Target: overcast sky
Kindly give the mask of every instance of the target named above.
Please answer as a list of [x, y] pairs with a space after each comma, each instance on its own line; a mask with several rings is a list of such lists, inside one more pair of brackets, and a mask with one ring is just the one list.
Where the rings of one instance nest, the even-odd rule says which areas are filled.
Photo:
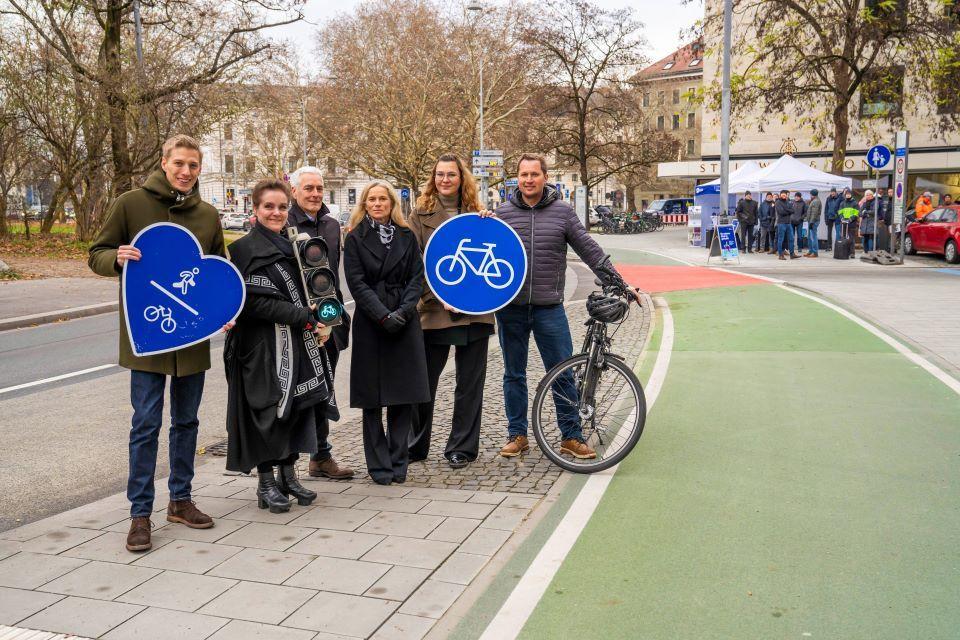
[[[645, 24], [644, 33], [651, 49], [645, 53], [652, 62], [663, 57], [686, 43], [681, 39], [680, 30], [689, 28], [702, 14], [702, 2], [695, 0], [686, 5], [679, 0], [592, 0], [597, 4], [609, 8], [633, 7], [637, 16]], [[297, 46], [301, 59], [308, 60], [312, 57], [314, 46], [314, 32], [329, 16], [349, 11], [361, 0], [308, 0], [305, 9], [306, 21], [272, 30], [272, 37], [293, 41]], [[494, 5], [505, 0], [486, 0]], [[447, 0], [457, 2], [462, 0]]]

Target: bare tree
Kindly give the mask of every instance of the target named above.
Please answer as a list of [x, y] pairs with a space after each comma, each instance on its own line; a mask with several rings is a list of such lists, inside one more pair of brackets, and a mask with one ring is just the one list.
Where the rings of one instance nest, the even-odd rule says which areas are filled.
[[170, 0], [146, 0], [142, 1], [144, 61], [141, 69], [133, 56], [133, 6], [131, 0], [78, 0], [71, 2], [52, 0], [1, 0], [0, 12], [14, 16], [55, 51], [61, 64], [87, 83], [101, 102], [108, 127], [112, 166], [112, 192], [132, 188], [137, 158], [130, 145], [142, 120], [137, 111], [155, 109], [157, 105], [202, 86], [234, 79], [243, 73], [246, 65], [260, 61], [270, 54], [271, 45], [261, 34], [266, 29], [300, 20], [302, 0], [195, 0], [189, 3]]
[[31, 147], [32, 140], [28, 122], [9, 103], [4, 95], [0, 91], [0, 237], [8, 236], [7, 215], [9, 210], [10, 196], [14, 188], [19, 187], [34, 158]]
[[581, 184], [589, 188], [616, 174], [642, 164], [639, 155], [626, 153], [620, 148], [624, 143], [623, 135], [611, 127], [620, 127], [626, 118], [618, 111], [625, 107], [625, 79], [643, 60], [641, 52], [645, 44], [641, 34], [642, 25], [629, 9], [608, 10], [585, 0], [549, 0], [539, 12], [537, 19], [528, 24], [525, 33], [528, 40], [534, 43], [545, 70], [546, 85], [542, 91], [542, 110], [538, 129], [541, 145], [548, 147], [562, 164], [577, 168]]
[[[843, 171], [846, 148], [852, 125], [864, 130], [897, 128], [903, 121], [903, 114], [915, 110], [932, 95], [939, 108], [926, 119], [933, 129], [943, 131], [960, 127], [960, 111], [952, 94], [956, 85], [937, 84], [956, 71], [960, 58], [955, 16], [949, 8], [956, 3], [925, 0], [831, 0], [827, 2], [803, 2], [799, 0], [734, 0], [738, 34], [735, 55], [742, 65], [736, 65], [732, 79], [734, 115], [752, 118], [761, 128], [772, 119], [794, 118], [797, 125], [812, 132], [814, 142], [832, 144], [832, 171]], [[719, 32], [722, 21], [722, 4], [708, 1], [705, 30]], [[707, 96], [715, 108], [719, 105], [719, 85], [714, 83]], [[905, 77], [909, 77], [910, 87], [906, 90]]]

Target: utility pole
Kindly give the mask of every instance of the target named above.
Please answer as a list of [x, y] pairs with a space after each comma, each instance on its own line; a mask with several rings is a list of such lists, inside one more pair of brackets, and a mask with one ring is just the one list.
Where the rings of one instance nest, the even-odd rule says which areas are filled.
[[[481, 50], [479, 62], [479, 148], [481, 152], [485, 149], [484, 142], [484, 84], [483, 80], [484, 62], [483, 52]], [[485, 176], [481, 176], [481, 201], [484, 207], [489, 207], [488, 196], [488, 178]], [[483, 5], [479, 1], [475, 1], [468, 4], [467, 9], [470, 13], [474, 13], [481, 18], [484, 11]]]
[[729, 215], [728, 209], [729, 193], [730, 118], [731, 104], [731, 51], [732, 29], [732, 0], [724, 0], [723, 43], [722, 86], [721, 127], [721, 173], [720, 196], [720, 213], [723, 218]]

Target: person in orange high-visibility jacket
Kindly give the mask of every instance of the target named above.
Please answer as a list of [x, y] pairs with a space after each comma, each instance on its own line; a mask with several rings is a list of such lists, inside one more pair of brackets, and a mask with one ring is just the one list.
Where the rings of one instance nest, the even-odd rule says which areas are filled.
[[915, 215], [917, 220], [921, 219], [933, 210], [932, 201], [932, 194], [929, 192], [925, 192], [917, 201], [915, 208]]

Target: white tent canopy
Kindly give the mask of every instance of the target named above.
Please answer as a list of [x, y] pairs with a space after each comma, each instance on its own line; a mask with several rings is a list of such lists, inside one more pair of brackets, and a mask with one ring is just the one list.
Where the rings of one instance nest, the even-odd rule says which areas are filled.
[[[729, 180], [728, 193], [733, 194], [752, 189], [751, 177], [763, 170], [756, 161], [751, 160], [729, 174]], [[705, 183], [696, 187], [695, 195], [699, 195], [712, 193], [719, 194], [720, 182], [720, 178], [709, 182]]]
[[[839, 192], [846, 188], [852, 188], [853, 182], [851, 178], [839, 176], [821, 171], [789, 155], [784, 155], [766, 167], [761, 168], [755, 161], [749, 161], [735, 171], [730, 173], [728, 193], [733, 194], [741, 194], [747, 190], [756, 194], [768, 191], [778, 191], [782, 189], [805, 192], [815, 189], [824, 193], [835, 187]], [[704, 195], [719, 192], [720, 179], [697, 186], [696, 195]]]

